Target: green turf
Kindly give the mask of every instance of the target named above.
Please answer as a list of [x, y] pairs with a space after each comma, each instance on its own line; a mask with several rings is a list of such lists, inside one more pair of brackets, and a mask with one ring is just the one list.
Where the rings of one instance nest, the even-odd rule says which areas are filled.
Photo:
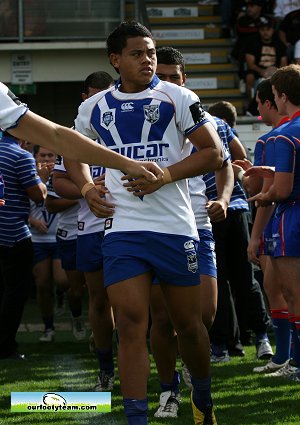
[[[39, 332], [20, 332], [18, 338], [20, 345], [20, 350], [26, 353], [28, 357], [28, 361], [0, 361], [0, 424], [25, 425], [117, 425], [126, 424], [121, 401], [119, 381], [117, 380], [112, 399], [112, 412], [104, 414], [94, 413], [14, 413], [10, 412], [10, 392], [43, 391], [47, 392], [72, 391], [92, 391], [97, 375], [97, 363], [94, 356], [88, 351], [88, 341], [76, 342], [69, 331], [57, 331], [55, 343], [38, 343]], [[213, 396], [218, 425], [280, 425], [300, 424], [300, 383], [292, 382], [282, 378], [271, 378], [252, 373], [253, 367], [263, 363], [255, 360], [255, 351], [253, 347], [246, 347], [246, 358], [234, 358], [228, 363], [213, 365]], [[182, 383], [182, 400], [178, 420], [154, 419], [153, 415], [157, 406], [159, 395], [159, 387], [154, 364], [151, 358], [151, 375], [149, 381], [149, 424], [154, 425], [164, 424], [193, 425], [191, 410], [189, 400], [189, 392]]]

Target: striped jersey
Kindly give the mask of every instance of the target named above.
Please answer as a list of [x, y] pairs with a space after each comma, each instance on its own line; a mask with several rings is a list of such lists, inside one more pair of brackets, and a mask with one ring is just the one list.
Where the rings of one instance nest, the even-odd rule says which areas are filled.
[[[142, 161], [154, 161], [164, 168], [183, 160], [185, 140], [195, 130], [207, 122], [201, 104], [197, 95], [186, 88], [170, 83], [161, 81], [155, 76], [152, 81], [144, 91], [136, 93], [124, 93], [119, 90], [119, 83], [107, 90], [96, 94], [82, 103], [75, 121], [75, 129], [92, 139], [98, 139], [107, 147], [130, 158]], [[190, 236], [199, 239], [188, 190], [187, 178], [161, 187], [158, 191], [143, 197], [135, 197], [124, 188], [121, 180], [122, 172], [107, 168], [105, 182], [106, 186], [110, 192], [106, 198], [108, 202], [116, 205], [114, 216], [106, 220], [105, 233], [120, 231], [147, 231]]]
[[[234, 185], [233, 190], [228, 207], [229, 210], [244, 210], [248, 211], [249, 209], [248, 203], [246, 199], [246, 195], [240, 183], [236, 181]], [[217, 130], [227, 154], [230, 155], [229, 144], [235, 137], [229, 125], [221, 119], [214, 117], [217, 124]], [[206, 194], [209, 200], [216, 200], [218, 196], [217, 191], [215, 179], [215, 174], [210, 172], [205, 174], [203, 178], [206, 185]]]
[[5, 205], [0, 208], [0, 245], [11, 246], [20, 241], [31, 236], [27, 223], [30, 209], [29, 198], [25, 189], [38, 184], [42, 182], [37, 174], [35, 162], [33, 156], [28, 152], [21, 148], [16, 140], [12, 137], [3, 136], [0, 140], [0, 168], [5, 184]]

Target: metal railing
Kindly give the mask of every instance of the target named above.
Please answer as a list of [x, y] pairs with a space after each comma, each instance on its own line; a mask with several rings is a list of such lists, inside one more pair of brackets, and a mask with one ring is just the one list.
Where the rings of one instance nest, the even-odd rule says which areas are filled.
[[19, 42], [29, 41], [82, 40], [101, 40], [106, 38], [110, 31], [118, 25], [118, 23], [124, 19], [125, 7], [125, 0], [2, 0], [0, 4], [0, 41], [4, 42], [8, 41]]

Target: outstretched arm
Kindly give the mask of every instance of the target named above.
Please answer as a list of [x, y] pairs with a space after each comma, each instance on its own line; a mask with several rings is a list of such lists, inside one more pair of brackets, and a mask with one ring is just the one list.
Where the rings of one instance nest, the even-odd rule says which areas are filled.
[[162, 179], [163, 172], [155, 162], [139, 162], [123, 156], [104, 147], [73, 130], [50, 121], [28, 110], [20, 119], [17, 127], [7, 130], [15, 137], [27, 140], [34, 144], [38, 144], [52, 150], [56, 153], [71, 159], [89, 164], [100, 165], [109, 168], [118, 169], [135, 177], [142, 177], [151, 182]]

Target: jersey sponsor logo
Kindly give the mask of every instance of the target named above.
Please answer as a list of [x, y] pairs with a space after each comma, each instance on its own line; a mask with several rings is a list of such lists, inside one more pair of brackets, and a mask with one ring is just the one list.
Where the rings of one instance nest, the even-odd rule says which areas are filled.
[[101, 122], [101, 126], [106, 129], [110, 129], [115, 123], [115, 109], [111, 109], [106, 111], [102, 114]]
[[144, 116], [146, 120], [152, 124], [156, 123], [159, 120], [160, 116], [159, 109], [159, 105], [145, 105], [143, 106], [144, 110]]
[[122, 103], [121, 106], [121, 110], [125, 112], [127, 112], [130, 111], [128, 112], [134, 111], [134, 107], [133, 104], [134, 106], [133, 102], [125, 102], [127, 103]]
[[105, 220], [105, 224], [104, 229], [107, 230], [112, 228], [113, 220], [113, 218], [108, 218]]
[[112, 149], [116, 152], [124, 156], [138, 160], [152, 160], [158, 162], [163, 161], [167, 161], [167, 149], [169, 148], [169, 144], [165, 143], [150, 143], [152, 144], [145, 145], [123, 146]]

